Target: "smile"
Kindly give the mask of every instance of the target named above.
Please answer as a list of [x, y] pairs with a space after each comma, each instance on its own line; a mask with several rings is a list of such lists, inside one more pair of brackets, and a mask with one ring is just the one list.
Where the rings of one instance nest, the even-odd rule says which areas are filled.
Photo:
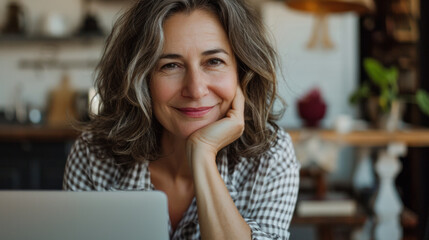
[[188, 108], [175, 108], [179, 111], [185, 115], [192, 118], [199, 118], [204, 116], [208, 113], [209, 113], [212, 108], [214, 108], [214, 106], [210, 106], [211, 107]]

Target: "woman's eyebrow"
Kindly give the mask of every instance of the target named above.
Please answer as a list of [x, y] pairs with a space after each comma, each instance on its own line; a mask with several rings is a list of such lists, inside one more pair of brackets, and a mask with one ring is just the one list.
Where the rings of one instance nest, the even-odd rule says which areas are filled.
[[203, 52], [202, 55], [207, 56], [207, 55], [211, 55], [219, 53], [223, 53], [227, 55], [229, 55], [229, 53], [223, 49], [222, 48], [218, 48], [216, 49], [208, 50]]
[[179, 54], [162, 54], [160, 57], [160, 59], [166, 59], [164, 58], [171, 59], [179, 59], [184, 57]]
[[[227, 55], [229, 55], [229, 53], [223, 49], [221, 48], [218, 48], [214, 49], [203, 51], [201, 55], [205, 56], [210, 55], [221, 53], [223, 53]], [[183, 56], [179, 54], [169, 53], [165, 54], [162, 54], [160, 57], [160, 59], [179, 59], [183, 58]]]

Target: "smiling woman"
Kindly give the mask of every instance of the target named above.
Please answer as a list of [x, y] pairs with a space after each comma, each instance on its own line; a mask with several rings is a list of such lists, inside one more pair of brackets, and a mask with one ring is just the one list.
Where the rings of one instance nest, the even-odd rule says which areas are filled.
[[178, 13], [167, 19], [164, 24], [164, 43], [163, 54], [154, 70], [150, 84], [150, 91], [152, 98], [155, 117], [173, 138], [186, 138], [197, 130], [224, 117], [231, 106], [238, 85], [237, 65], [226, 34], [221, 24], [215, 15], [206, 11], [196, 10], [191, 13]]
[[104, 54], [100, 62], [96, 85], [100, 101], [99, 114], [91, 116], [91, 121], [81, 125], [83, 133], [74, 146], [68, 158], [64, 179], [64, 189], [76, 191], [91, 190], [161, 190], [169, 197], [170, 239], [285, 239], [289, 237], [288, 229], [297, 198], [299, 165], [296, 160], [290, 137], [274, 123], [276, 116], [273, 112], [273, 104], [276, 97], [276, 54], [266, 39], [263, 26], [252, 10], [242, 0], [139, 0], [119, 19], [108, 39]]

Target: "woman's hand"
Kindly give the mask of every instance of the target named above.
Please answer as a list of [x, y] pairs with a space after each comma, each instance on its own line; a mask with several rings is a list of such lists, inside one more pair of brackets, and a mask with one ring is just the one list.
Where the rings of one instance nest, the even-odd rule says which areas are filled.
[[238, 85], [234, 99], [232, 102], [231, 109], [227, 112], [225, 117], [196, 131], [188, 138], [187, 145], [187, 149], [188, 153], [196, 148], [200, 148], [209, 153], [216, 155], [219, 150], [231, 143], [237, 139], [241, 136], [244, 130], [244, 105], [245, 99], [242, 90]]
[[231, 109], [227, 112], [225, 117], [196, 131], [188, 138], [187, 145], [187, 155], [193, 174], [195, 193], [197, 205], [201, 236], [202, 239], [251, 239], [251, 230], [236, 207], [220, 174], [216, 166], [216, 155], [219, 150], [231, 143], [240, 137], [244, 130], [244, 97], [241, 89], [238, 86], [233, 102], [232, 100]]

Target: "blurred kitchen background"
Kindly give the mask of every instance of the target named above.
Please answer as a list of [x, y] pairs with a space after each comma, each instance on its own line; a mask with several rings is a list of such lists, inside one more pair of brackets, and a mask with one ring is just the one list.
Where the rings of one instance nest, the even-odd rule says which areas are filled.
[[[278, 123], [290, 132], [294, 139], [297, 155], [303, 166], [301, 176], [302, 192], [309, 193], [312, 199], [322, 200], [332, 192], [341, 192], [340, 200], [333, 202], [347, 209], [334, 213], [319, 212], [330, 207], [318, 204], [319, 209], [296, 213], [291, 227], [292, 239], [429, 239], [428, 203], [429, 191], [427, 174], [429, 150], [429, 99], [425, 91], [429, 91], [429, 41], [428, 2], [424, 0], [248, 0], [257, 10], [269, 30], [270, 37], [277, 47], [281, 62], [278, 73], [280, 94], [287, 104], [287, 111]], [[88, 120], [89, 101], [94, 95], [92, 88], [95, 74], [94, 69], [101, 55], [105, 39], [116, 19], [134, 0], [0, 0], [0, 189], [61, 189], [63, 170], [67, 155], [78, 133], [71, 126], [73, 119]], [[385, 156], [387, 165], [380, 167], [376, 164], [382, 162]], [[386, 169], [396, 168], [399, 172], [389, 173]]]

